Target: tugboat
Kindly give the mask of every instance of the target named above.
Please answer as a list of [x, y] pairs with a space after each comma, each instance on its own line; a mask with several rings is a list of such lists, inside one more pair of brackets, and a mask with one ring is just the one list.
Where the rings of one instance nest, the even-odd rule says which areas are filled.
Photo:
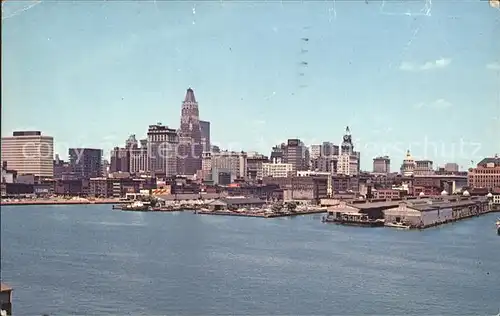
[[149, 202], [134, 201], [133, 203], [125, 206], [122, 210], [127, 211], [148, 211], [152, 210], [152, 208]]
[[334, 213], [330, 213], [326, 216], [323, 217], [322, 222], [331, 222], [339, 224], [357, 226], [375, 227], [379, 227], [384, 226], [384, 220], [378, 219], [371, 219], [365, 214], [353, 212], [338, 212]]

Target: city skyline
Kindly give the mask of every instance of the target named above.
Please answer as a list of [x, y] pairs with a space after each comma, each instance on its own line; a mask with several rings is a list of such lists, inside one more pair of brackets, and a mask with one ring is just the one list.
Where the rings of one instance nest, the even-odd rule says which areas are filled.
[[[491, 136], [500, 131], [500, 103], [498, 99], [500, 43], [490, 40], [500, 25], [497, 12], [485, 3], [433, 3], [422, 1], [400, 4], [386, 2], [366, 4], [340, 1], [335, 3], [269, 3], [258, 5], [247, 3], [165, 3], [130, 4], [116, 2], [70, 4], [45, 2], [3, 21], [2, 136], [9, 136], [13, 130], [40, 130], [54, 138], [54, 152], [65, 156], [69, 147], [102, 148], [107, 157], [114, 146], [121, 146], [130, 133], [145, 139], [147, 126], [159, 121], [174, 129], [178, 129], [179, 109], [186, 88], [193, 87], [200, 105], [200, 118], [211, 122], [212, 143], [224, 149], [254, 151], [269, 155], [272, 146], [297, 137], [309, 146], [329, 141], [339, 145], [346, 125], [351, 127], [355, 150], [361, 152], [362, 170], [371, 169], [372, 157], [387, 155], [395, 162], [403, 159], [408, 148], [415, 158], [433, 160], [436, 166], [455, 161], [465, 169], [482, 157], [490, 157], [500, 151], [500, 144]], [[90, 13], [85, 16], [77, 15], [83, 8]], [[367, 23], [363, 26], [356, 22], [359, 17]]]

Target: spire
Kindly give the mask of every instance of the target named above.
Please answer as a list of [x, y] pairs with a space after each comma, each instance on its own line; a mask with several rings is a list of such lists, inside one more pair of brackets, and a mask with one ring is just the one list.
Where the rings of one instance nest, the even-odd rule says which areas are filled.
[[196, 101], [195, 97], [194, 92], [191, 88], [188, 88], [186, 94], [184, 102], [191, 102], [195, 103]]
[[348, 125], [346, 128], [346, 134], [350, 135], [348, 134], [350, 134], [350, 130]]

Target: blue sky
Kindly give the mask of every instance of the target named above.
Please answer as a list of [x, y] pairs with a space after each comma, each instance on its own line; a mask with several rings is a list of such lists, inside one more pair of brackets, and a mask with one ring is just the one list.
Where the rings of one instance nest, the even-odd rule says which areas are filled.
[[144, 138], [149, 124], [160, 122], [178, 129], [181, 105], [186, 89], [192, 87], [199, 102], [201, 118], [212, 123], [212, 141], [224, 148], [254, 150], [269, 154], [270, 147], [289, 138], [299, 137], [308, 144], [330, 141], [340, 143], [346, 125], [350, 126], [357, 150], [361, 150], [362, 168], [370, 169], [373, 156], [387, 154], [391, 156], [393, 170], [398, 167], [408, 146], [416, 158], [430, 158], [438, 165], [452, 160], [467, 168], [471, 162], [500, 152], [500, 42], [498, 37], [500, 26], [500, 12], [483, 1], [374, 1], [236, 2], [226, 1], [176, 2], [158, 1], [144, 2], [106, 1], [16, 2], [7, 0], [2, 9], [2, 135], [9, 135], [13, 130], [34, 129], [55, 137], [55, 151], [66, 157], [68, 147], [94, 147], [108, 150], [115, 145], [122, 145], [130, 133]]

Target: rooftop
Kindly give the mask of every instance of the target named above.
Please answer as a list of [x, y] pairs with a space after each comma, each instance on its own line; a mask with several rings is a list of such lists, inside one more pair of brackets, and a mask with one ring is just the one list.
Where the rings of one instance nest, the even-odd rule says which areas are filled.
[[220, 200], [222, 201], [228, 205], [232, 205], [249, 204], [264, 204], [267, 202], [266, 201], [256, 198], [224, 198]]
[[192, 88], [188, 88], [186, 92], [186, 93], [185, 97], [184, 102], [189, 102], [196, 103], [196, 99], [193, 91]]
[[423, 199], [407, 203], [410, 208], [415, 209], [421, 211], [429, 211], [437, 209], [448, 208], [463, 206], [473, 205], [480, 202], [485, 202], [486, 200], [483, 196], [478, 198], [470, 198], [462, 199], [458, 198], [448, 199]]
[[1, 292], [6, 292], [14, 290], [11, 287], [4, 283], [0, 283], [1, 284], [0, 288], [1, 286]]
[[493, 163], [495, 167], [499, 167], [500, 165], [500, 159], [497, 154], [495, 157], [484, 158], [484, 159], [480, 161], [477, 165], [478, 166], [487, 167], [485, 166], [489, 163]]

